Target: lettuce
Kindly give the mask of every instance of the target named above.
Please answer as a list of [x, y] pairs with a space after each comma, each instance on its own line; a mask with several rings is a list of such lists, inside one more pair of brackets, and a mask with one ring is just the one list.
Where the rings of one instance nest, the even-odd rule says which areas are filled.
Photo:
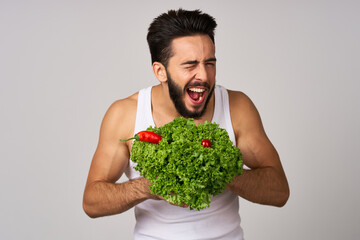
[[[210, 206], [211, 197], [220, 194], [225, 188], [226, 184], [230, 183], [234, 178], [234, 176], [242, 174], [242, 155], [238, 147], [233, 146], [225, 129], [221, 129], [218, 124], [207, 122], [196, 126], [194, 120], [180, 117], [167, 124], [158, 128], [150, 126], [147, 130], [154, 132], [162, 136], [162, 140], [157, 144], [139, 141], [135, 140], [131, 150], [131, 160], [136, 163], [135, 169], [143, 176], [153, 183], [150, 187], [151, 193], [161, 196], [169, 202], [175, 204], [180, 204], [184, 203], [189, 205], [189, 209], [193, 209], [200, 210]], [[206, 148], [201, 145], [202, 139], [209, 139], [211, 142], [211, 148]]]

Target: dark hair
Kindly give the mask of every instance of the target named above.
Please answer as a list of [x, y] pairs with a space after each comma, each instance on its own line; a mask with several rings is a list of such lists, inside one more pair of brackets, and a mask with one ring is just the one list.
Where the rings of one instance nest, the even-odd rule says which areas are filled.
[[180, 9], [176, 10], [170, 10], [166, 13], [163, 13], [153, 20], [148, 30], [147, 39], [150, 50], [152, 62], [161, 62], [166, 68], [169, 58], [172, 56], [171, 47], [172, 40], [178, 37], [189, 36], [200, 34], [208, 35], [214, 43], [214, 31], [217, 25], [215, 19], [211, 16], [198, 10], [190, 11]]

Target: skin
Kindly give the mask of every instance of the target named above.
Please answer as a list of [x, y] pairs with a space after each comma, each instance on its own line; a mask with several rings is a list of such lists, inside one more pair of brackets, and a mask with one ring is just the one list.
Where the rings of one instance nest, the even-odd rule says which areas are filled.
[[[151, 183], [145, 177], [121, 183], [115, 183], [122, 175], [128, 164], [131, 148], [131, 141], [123, 142], [118, 140], [133, 137], [134, 133], [138, 93], [124, 99], [114, 102], [105, 114], [100, 131], [99, 143], [92, 161], [84, 193], [83, 204], [84, 211], [92, 218], [122, 213], [145, 200], [152, 199], [163, 201], [162, 197], [150, 194], [148, 187]], [[266, 135], [259, 115], [253, 103], [244, 93], [236, 91], [228, 91], [231, 117], [237, 145], [243, 154], [243, 162], [252, 170], [246, 170], [243, 175], [235, 177], [234, 181], [227, 185], [227, 189], [250, 201], [257, 203], [282, 207], [289, 198], [289, 187], [278, 154]], [[154, 122], [158, 127], [170, 122], [176, 117], [180, 116], [171, 100], [169, 93], [167, 72], [171, 74], [172, 79], [182, 90], [190, 83], [207, 83], [211, 88], [215, 85], [216, 65], [214, 44], [206, 34], [177, 38], [172, 41], [172, 47], [173, 55], [169, 60], [167, 68], [159, 62], [153, 63], [153, 71], [160, 84], [152, 88], [152, 105]], [[212, 95], [202, 116], [195, 120], [196, 124], [211, 121], [214, 110], [214, 95]], [[194, 104], [184, 90], [182, 99], [186, 109], [193, 112], [203, 110], [205, 101], [201, 104]], [[205, 98], [209, 97], [210, 89], [206, 88]]]

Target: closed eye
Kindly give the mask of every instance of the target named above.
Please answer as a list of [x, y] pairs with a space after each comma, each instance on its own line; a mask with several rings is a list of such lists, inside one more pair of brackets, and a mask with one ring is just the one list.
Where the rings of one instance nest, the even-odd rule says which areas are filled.
[[187, 65], [183, 67], [185, 68], [183, 69], [191, 69], [195, 68], [196, 65]]
[[205, 62], [206, 65], [215, 66], [216, 62], [216, 58], [209, 58], [211, 59], [207, 59]]
[[185, 68], [186, 69], [190, 69], [196, 67], [196, 66], [199, 62], [195, 60], [191, 60], [193, 61], [189, 61], [181, 63], [181, 66], [182, 64]]
[[199, 61], [195, 60], [191, 60], [193, 61], [189, 61], [181, 63], [181, 65], [195, 65], [199, 63]]

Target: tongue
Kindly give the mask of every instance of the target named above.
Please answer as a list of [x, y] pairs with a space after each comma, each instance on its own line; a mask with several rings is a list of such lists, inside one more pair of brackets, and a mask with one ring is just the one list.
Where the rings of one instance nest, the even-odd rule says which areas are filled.
[[200, 97], [200, 94], [198, 92], [188, 91], [189, 96], [195, 101], [198, 101]]

